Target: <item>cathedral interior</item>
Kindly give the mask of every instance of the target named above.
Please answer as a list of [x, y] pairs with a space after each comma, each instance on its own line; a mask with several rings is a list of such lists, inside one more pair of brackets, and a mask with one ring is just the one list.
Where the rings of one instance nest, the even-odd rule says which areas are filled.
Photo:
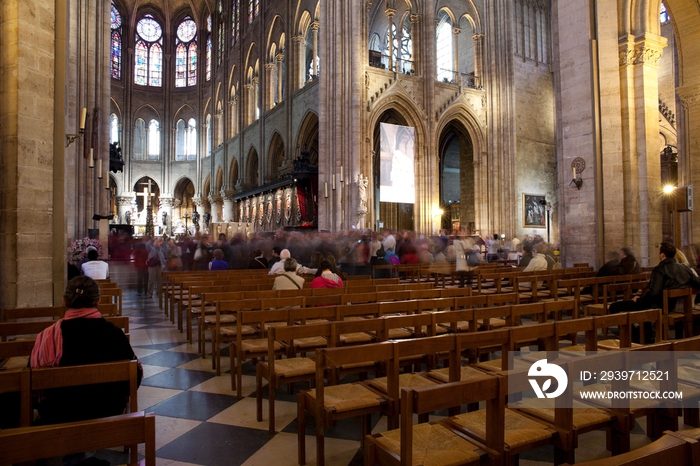
[[[700, 166], [692, 158], [700, 153], [700, 1], [692, 0], [6, 0], [0, 1], [0, 308], [61, 305], [69, 247], [74, 240], [127, 227], [136, 234], [193, 235], [195, 222], [212, 232], [245, 233], [290, 229], [340, 232], [355, 229], [413, 231], [425, 237], [460, 230], [481, 236], [504, 235], [508, 238], [541, 235], [557, 246], [564, 267], [583, 262], [600, 268], [608, 251], [631, 247], [644, 267], [657, 264], [659, 242], [671, 237], [677, 246], [700, 242], [700, 223], [693, 222], [693, 184], [700, 184]], [[203, 371], [175, 329], [163, 330], [163, 312], [133, 297], [129, 297], [136, 320], [131, 342], [152, 364], [147, 376], [188, 364], [187, 387], [147, 384], [143, 400], [155, 406], [173, 395], [162, 390], [183, 390], [184, 403], [161, 406], [159, 415], [188, 418], [177, 411], [198, 401], [210, 407], [222, 400], [221, 381]], [[171, 443], [173, 461], [183, 461], [187, 448], [199, 441], [193, 434], [190, 445]], [[209, 422], [205, 434], [217, 439], [225, 423]], [[294, 437], [279, 436], [271, 450], [294, 446]], [[361, 461], [354, 442], [344, 454], [344, 462]], [[267, 432], [256, 432], [250, 444], [268, 442]], [[173, 429], [195, 429], [194, 417]], [[292, 423], [296, 407], [290, 402], [285, 414]]]

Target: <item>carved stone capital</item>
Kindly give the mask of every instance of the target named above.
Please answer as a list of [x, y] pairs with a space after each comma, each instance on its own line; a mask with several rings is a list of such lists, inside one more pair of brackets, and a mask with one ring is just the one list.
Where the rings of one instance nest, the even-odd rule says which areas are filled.
[[233, 190], [227, 190], [221, 189], [220, 194], [224, 202], [232, 202], [235, 191]]
[[215, 205], [219, 205], [223, 203], [223, 198], [220, 196], [216, 195], [212, 195], [208, 197], [210, 204]]
[[135, 199], [133, 195], [122, 195], [116, 197], [117, 205], [120, 206], [129, 206], [133, 203], [134, 199]]
[[410, 21], [412, 24], [416, 24], [420, 22], [421, 18], [422, 15], [416, 14], [411, 14], [410, 17]]
[[159, 198], [160, 208], [172, 208], [174, 204], [175, 199], [172, 197], [162, 196]]
[[207, 201], [206, 197], [194, 197], [193, 200], [195, 204], [198, 208], [201, 208], [205, 206], [205, 202]]
[[620, 66], [645, 65], [649, 65], [656, 66], [661, 56], [663, 48], [667, 45], [666, 39], [662, 37], [646, 34], [641, 37], [635, 38], [628, 36], [620, 40], [619, 61]]
[[276, 54], [275, 58], [277, 62], [282, 62], [284, 59], [284, 55], [283, 53], [280, 53]]
[[461, 32], [462, 31], [461, 28], [457, 27], [453, 27], [452, 30], [452, 34], [455, 35], [459, 35]]
[[277, 64], [273, 62], [269, 62], [271, 63], [266, 63], [264, 66], [266, 70], [268, 70], [272, 72], [276, 71], [277, 67]]
[[677, 88], [676, 92], [680, 99], [683, 105], [686, 109], [694, 107], [700, 103], [700, 85], [693, 86], [686, 86]]
[[310, 28], [313, 30], [318, 31], [320, 26], [320, 25], [318, 21], [314, 21], [310, 24]]
[[388, 18], [392, 18], [394, 17], [396, 13], [396, 9], [392, 8], [386, 8], [385, 11], [385, 13]]

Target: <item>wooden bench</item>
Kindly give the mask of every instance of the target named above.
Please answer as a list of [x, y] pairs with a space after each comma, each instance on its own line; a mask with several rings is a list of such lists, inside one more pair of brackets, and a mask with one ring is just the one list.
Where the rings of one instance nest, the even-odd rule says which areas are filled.
[[77, 422], [42, 426], [0, 430], [0, 448], [4, 463], [15, 464], [88, 451], [128, 445], [132, 447], [131, 465], [138, 464], [135, 445], [141, 443], [145, 444], [145, 466], [156, 466], [156, 454], [155, 413], [136, 412], [117, 416]]

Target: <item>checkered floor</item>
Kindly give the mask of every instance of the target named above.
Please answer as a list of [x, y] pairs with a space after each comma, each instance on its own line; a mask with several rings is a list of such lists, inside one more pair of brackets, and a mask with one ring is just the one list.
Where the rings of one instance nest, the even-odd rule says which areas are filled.
[[[130, 316], [131, 343], [145, 370], [145, 377], [138, 393], [139, 409], [157, 414], [156, 451], [159, 465], [195, 464], [200, 465], [258, 465], [297, 466], [296, 392], [305, 386], [295, 387], [295, 392], [289, 396], [284, 388], [276, 393], [276, 425], [278, 433], [272, 436], [268, 433], [267, 415], [262, 423], [255, 420], [255, 381], [253, 364], [249, 362], [244, 366], [243, 387], [244, 398], [239, 401], [231, 389], [228, 352], [224, 351], [222, 359], [223, 375], [217, 376], [211, 366], [211, 358], [203, 359], [197, 353], [196, 345], [187, 344], [185, 335], [179, 332], [158, 307], [157, 300], [138, 296], [134, 290], [124, 290], [124, 315]], [[357, 418], [337, 422], [335, 427], [326, 431], [326, 465], [363, 465], [363, 453], [360, 447], [360, 428]], [[605, 431], [596, 431], [581, 436], [576, 455], [578, 462], [610, 456], [605, 449]], [[521, 455], [521, 466], [547, 465], [553, 463], [553, 447], [543, 447]], [[307, 430], [307, 464], [316, 465], [314, 426], [312, 417]], [[646, 423], [641, 419], [633, 434], [632, 443], [635, 448], [649, 442], [641, 426]], [[386, 425], [385, 419], [375, 418], [373, 431], [383, 431]], [[111, 457], [112, 464], [120, 460]]]

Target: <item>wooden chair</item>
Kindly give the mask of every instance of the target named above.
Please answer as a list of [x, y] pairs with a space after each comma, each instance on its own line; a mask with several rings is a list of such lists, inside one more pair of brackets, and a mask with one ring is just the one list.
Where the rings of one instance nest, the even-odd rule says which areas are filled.
[[[23, 427], [29, 426], [31, 422], [30, 383], [30, 370], [27, 368], [18, 368], [16, 369], [0, 371], [0, 394], [9, 393], [18, 393], [20, 402], [18, 407], [19, 409], [19, 417], [16, 419], [6, 419], [7, 425], [14, 425], [16, 420], [18, 426]], [[2, 413], [2, 417], [9, 416], [11, 413]], [[0, 451], [4, 451], [1, 447]]]
[[[290, 318], [290, 309], [276, 309], [274, 310], [237, 311], [236, 328], [235, 339], [229, 345], [231, 361], [231, 390], [236, 390], [238, 399], [242, 399], [242, 366], [246, 360], [253, 359], [254, 363], [257, 358], [268, 356], [268, 343], [266, 327], [272, 325], [288, 325]], [[246, 333], [245, 326], [257, 329], [256, 334], [261, 338], [245, 338]], [[286, 349], [280, 342], [275, 342], [276, 346], [275, 355], [285, 354]]]
[[[263, 379], [268, 380], [268, 406], [269, 428], [270, 435], [275, 433], [275, 392], [281, 385], [305, 381], [313, 384], [316, 377], [316, 364], [313, 359], [305, 357], [297, 357], [294, 340], [305, 338], [318, 338], [328, 341], [331, 337], [332, 323], [299, 326], [281, 327], [273, 327], [268, 330], [268, 355], [266, 361], [258, 361], [256, 368], [256, 387], [257, 419], [260, 423], [263, 419], [262, 393], [263, 389], [262, 384]], [[280, 342], [288, 348], [287, 358], [276, 360], [275, 356], [278, 346], [275, 342]]]
[[116, 304], [118, 309], [118, 315], [122, 315], [122, 292], [121, 288], [116, 288], [112, 289], [100, 289], [100, 304]]
[[678, 435], [665, 435], [649, 444], [643, 446], [633, 451], [607, 458], [578, 463], [574, 465], [567, 463], [562, 466], [657, 466], [661, 464], [686, 465], [697, 464], [700, 460], [697, 453], [699, 446], [697, 440], [691, 442], [681, 437], [683, 432], [678, 432]]
[[[31, 368], [30, 389], [32, 393], [57, 388], [71, 387], [116, 382], [127, 382], [129, 386], [129, 399], [127, 405], [127, 412], [136, 413], [138, 408], [137, 390], [138, 386], [137, 375], [137, 361], [121, 361], [105, 363], [71, 366], [43, 368]], [[131, 458], [133, 464], [137, 461], [138, 452], [135, 443], [131, 448]]]
[[[305, 465], [305, 440], [306, 412], [312, 414], [316, 421], [316, 455], [317, 465], [321, 466], [325, 464], [325, 454], [324, 443], [326, 427], [331, 427], [336, 420], [352, 417], [361, 417], [362, 442], [364, 446], [364, 437], [371, 432], [371, 413], [386, 411], [388, 399], [361, 383], [354, 383], [325, 386], [325, 374], [329, 371], [333, 372], [338, 367], [360, 364], [383, 362], [388, 365], [394, 355], [394, 346], [391, 342], [376, 343], [352, 348], [324, 348], [316, 350], [316, 388], [300, 392], [298, 398], [298, 429], [299, 465]], [[395, 384], [396, 380], [392, 378], [388, 384]], [[395, 387], [390, 388], [393, 392]]]
[[155, 413], [136, 412], [117, 416], [77, 422], [51, 425], [0, 430], [0, 449], [3, 453], [3, 461], [9, 464], [17, 464], [47, 458], [88, 451], [128, 445], [132, 448], [131, 466], [138, 464], [135, 444], [145, 443], [145, 466], [156, 466], [156, 454]]
[[[488, 459], [490, 464], [502, 464], [504, 452], [505, 412], [505, 377], [484, 375], [484, 377], [471, 380], [413, 389], [409, 388], [402, 389], [401, 398], [401, 420], [400, 429], [376, 434], [367, 437], [365, 451], [365, 465], [386, 465], [441, 464], [449, 462], [449, 464], [472, 465], [483, 464]], [[486, 405], [485, 445], [475, 440], [469, 440], [454, 431], [447, 422], [442, 421], [413, 425], [413, 417], [409, 413], [421, 415], [443, 409], [469, 404], [485, 401]]]
[[[663, 333], [663, 340], [669, 340], [669, 328], [673, 326], [675, 331], [675, 338], [678, 339], [680, 334], [686, 337], [693, 336], [693, 331], [695, 315], [693, 308], [693, 288], [681, 288], [683, 289], [663, 290], [663, 317], [662, 321]], [[682, 300], [683, 312], [676, 312], [676, 310], [670, 308], [669, 300], [673, 300], [674, 304], [679, 297]]]

